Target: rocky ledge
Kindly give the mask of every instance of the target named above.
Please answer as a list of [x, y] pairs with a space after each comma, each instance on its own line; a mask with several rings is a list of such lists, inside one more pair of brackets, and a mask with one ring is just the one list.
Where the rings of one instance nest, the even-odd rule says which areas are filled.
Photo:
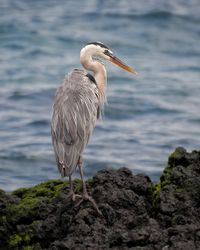
[[[165, 250], [172, 249], [200, 249], [200, 151], [194, 151], [188, 154], [184, 148], [177, 148], [170, 156], [166, 167], [157, 184], [152, 183], [149, 177], [143, 174], [134, 175], [127, 168], [103, 170], [98, 172], [93, 178], [87, 181], [87, 186], [90, 193], [96, 201], [103, 215], [101, 218], [89, 202], [82, 203], [78, 209], [74, 207], [74, 203], [66, 197], [69, 189], [67, 182], [57, 181], [49, 181], [30, 188], [21, 188], [10, 194], [0, 191], [0, 249], [38, 250], [43, 249], [59, 250], [63, 249], [134, 249], [138, 250], [151, 249]], [[77, 193], [81, 192], [80, 180], [76, 180], [74, 184]]]

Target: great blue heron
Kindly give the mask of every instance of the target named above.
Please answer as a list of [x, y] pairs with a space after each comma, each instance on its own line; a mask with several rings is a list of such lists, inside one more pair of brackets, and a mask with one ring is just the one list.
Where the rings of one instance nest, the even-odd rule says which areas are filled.
[[[107, 78], [106, 69], [100, 59], [105, 59], [119, 66], [125, 70], [134, 74], [137, 74], [135, 70], [124, 63], [115, 56], [113, 54], [111, 50], [101, 42], [92, 42], [87, 44], [82, 49], [80, 53], [80, 62], [85, 69], [75, 69], [69, 74], [65, 76], [63, 81], [56, 93], [53, 106], [51, 129], [52, 139], [57, 165], [62, 177], [69, 176], [70, 188], [69, 195], [74, 202], [76, 196], [81, 197], [73, 192], [72, 174], [78, 165], [83, 187], [82, 199], [79, 201], [79, 205], [83, 200], [89, 200], [97, 211], [101, 213], [92, 197], [88, 195], [83, 175], [82, 161], [81, 156], [83, 151], [87, 144], [96, 122], [99, 117], [105, 101], [106, 99], [106, 84]], [[89, 74], [86, 70], [87, 70], [92, 71], [94, 75]]]

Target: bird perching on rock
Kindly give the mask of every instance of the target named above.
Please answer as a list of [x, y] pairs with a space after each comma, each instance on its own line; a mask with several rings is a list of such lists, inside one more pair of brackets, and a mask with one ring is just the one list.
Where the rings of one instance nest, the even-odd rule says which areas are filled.
[[[70, 187], [70, 191], [68, 196], [75, 200], [76, 197], [82, 197], [77, 206], [84, 200], [89, 200], [100, 215], [101, 213], [92, 197], [88, 195], [83, 175], [82, 153], [88, 142], [91, 134], [95, 126], [96, 121], [99, 117], [102, 109], [106, 100], [106, 88], [107, 76], [105, 67], [101, 60], [106, 60], [117, 65], [130, 73], [137, 74], [135, 70], [127, 65], [117, 58], [109, 48], [100, 42], [92, 42], [87, 44], [82, 49], [80, 53], [80, 61], [84, 69], [75, 69], [69, 74], [65, 76], [61, 85], [57, 90], [54, 101], [53, 108], [51, 126], [52, 142], [55, 154], [57, 165], [62, 177], [69, 176]], [[73, 188], [72, 175], [77, 166], [79, 169], [83, 187], [83, 191], [82, 196], [75, 194]], [[85, 70], [94, 72], [92, 75]]]

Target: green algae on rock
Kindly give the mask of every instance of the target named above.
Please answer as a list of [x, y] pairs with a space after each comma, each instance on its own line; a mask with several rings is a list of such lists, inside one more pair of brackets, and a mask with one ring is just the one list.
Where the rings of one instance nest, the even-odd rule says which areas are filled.
[[[54, 181], [49, 181], [45, 183], [42, 183], [31, 188], [22, 188], [18, 189], [11, 194], [19, 198], [17, 203], [11, 204], [7, 206], [7, 213], [9, 217], [8, 220], [11, 220], [13, 224], [14, 223], [18, 223], [21, 221], [25, 220], [26, 222], [33, 218], [40, 218], [42, 215], [41, 211], [41, 207], [45, 208], [46, 204], [50, 204], [53, 198], [54, 198], [58, 195], [60, 191], [66, 184], [61, 181], [57, 180], [52, 180]], [[40, 207], [40, 210], [37, 209]]]

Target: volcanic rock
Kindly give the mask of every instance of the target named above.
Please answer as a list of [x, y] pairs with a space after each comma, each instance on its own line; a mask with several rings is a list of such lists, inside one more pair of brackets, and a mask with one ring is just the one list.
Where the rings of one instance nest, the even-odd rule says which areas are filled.
[[[135, 175], [127, 168], [101, 170], [91, 179], [87, 180], [87, 187], [90, 194], [95, 200], [103, 215], [99, 215], [90, 202], [84, 202], [77, 208], [74, 202], [66, 196], [70, 189], [68, 183], [58, 180], [49, 181], [30, 188], [21, 188], [9, 194], [1, 190], [0, 195], [0, 250], [7, 250], [38, 250], [97, 249], [108, 249], [163, 250], [200, 249], [200, 151], [187, 152], [182, 148], [177, 148], [170, 156], [167, 165], [160, 178], [160, 182], [155, 184], [147, 175], [141, 174]], [[80, 180], [76, 179], [73, 186], [77, 194], [82, 192], [82, 186]]]

